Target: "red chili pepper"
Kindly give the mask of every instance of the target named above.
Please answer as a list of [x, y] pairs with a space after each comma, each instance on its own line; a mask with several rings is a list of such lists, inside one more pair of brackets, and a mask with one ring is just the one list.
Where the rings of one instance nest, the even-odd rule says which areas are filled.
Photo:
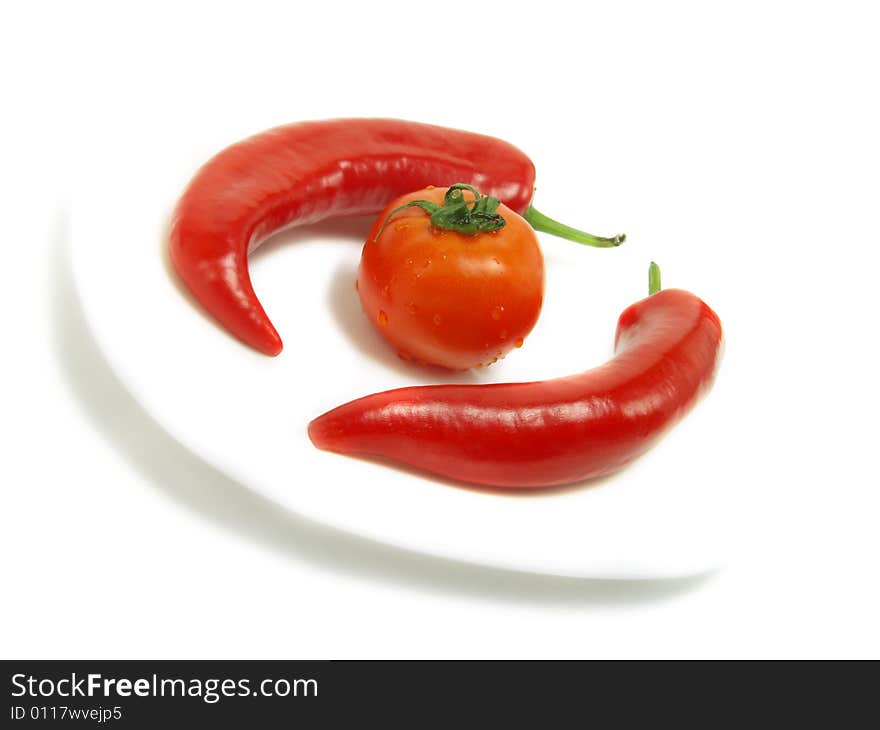
[[683, 416], [713, 381], [723, 333], [719, 318], [704, 302], [689, 292], [672, 289], [660, 292], [659, 269], [651, 264], [649, 297], [628, 307], [619, 318], [615, 342], [616, 355], [608, 363], [579, 375], [540, 382], [480, 385], [445, 385], [402, 388], [365, 397], [341, 406], [317, 418], [309, 425], [309, 435], [316, 447], [341, 453], [381, 456], [461, 481], [500, 487], [540, 487], [566, 484], [613, 472], [645, 452], [664, 431]]
[[240, 340], [266, 354], [277, 355], [283, 344], [253, 291], [247, 266], [247, 253], [279, 229], [337, 217], [375, 213], [397, 197], [430, 184], [444, 186], [464, 181], [495, 197], [523, 216], [537, 229], [594, 246], [617, 246], [624, 237], [599, 238], [548, 219], [530, 206], [536, 173], [532, 161], [512, 145], [491, 137], [419, 123], [380, 119], [340, 119], [293, 124], [269, 130], [226, 148], [205, 164], [197, 173], [175, 207], [170, 234], [170, 257], [180, 277], [211, 315]]

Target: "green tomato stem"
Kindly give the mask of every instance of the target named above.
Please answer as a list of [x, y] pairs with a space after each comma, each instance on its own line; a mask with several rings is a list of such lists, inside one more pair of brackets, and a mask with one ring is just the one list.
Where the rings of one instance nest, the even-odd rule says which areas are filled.
[[[429, 214], [431, 223], [434, 228], [454, 231], [467, 235], [472, 235], [496, 231], [506, 226], [506, 220], [497, 211], [501, 201], [493, 197], [481, 195], [474, 187], [463, 183], [456, 183], [449, 187], [444, 197], [444, 202], [442, 206], [427, 200], [413, 200], [392, 210], [386, 218], [373, 240], [378, 240], [391, 218], [397, 213], [408, 208], [419, 207]], [[470, 191], [475, 197], [471, 200], [465, 200], [463, 190]]]
[[573, 228], [548, 217], [538, 211], [531, 204], [523, 217], [535, 230], [548, 233], [571, 241], [595, 247], [606, 248], [619, 246], [625, 241], [626, 235], [622, 234], [609, 238], [595, 236], [589, 233]]

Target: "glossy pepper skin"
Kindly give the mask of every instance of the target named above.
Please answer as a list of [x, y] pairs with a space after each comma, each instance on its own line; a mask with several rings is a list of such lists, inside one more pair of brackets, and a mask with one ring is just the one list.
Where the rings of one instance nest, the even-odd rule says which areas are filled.
[[179, 200], [173, 214], [169, 241], [171, 259], [179, 276], [210, 314], [241, 341], [270, 356], [282, 351], [282, 341], [262, 307], [252, 287], [247, 264], [247, 253], [278, 230], [337, 217], [376, 213], [396, 197], [431, 184], [441, 186], [463, 181], [497, 198], [519, 214], [527, 211], [534, 189], [535, 167], [525, 154], [507, 142], [487, 136], [425, 124], [389, 119], [341, 119], [296, 123], [266, 131], [224, 149], [199, 170]]
[[341, 453], [381, 456], [459, 481], [496, 487], [533, 488], [567, 484], [614, 472], [646, 451], [669, 428], [689, 410], [714, 379], [722, 340], [720, 319], [705, 303], [689, 292], [672, 289], [656, 293], [626, 309], [619, 318], [613, 359], [599, 367], [577, 375], [539, 382], [483, 385], [449, 385], [410, 387], [367, 396], [336, 408], [310, 423], [309, 435], [316, 447]]

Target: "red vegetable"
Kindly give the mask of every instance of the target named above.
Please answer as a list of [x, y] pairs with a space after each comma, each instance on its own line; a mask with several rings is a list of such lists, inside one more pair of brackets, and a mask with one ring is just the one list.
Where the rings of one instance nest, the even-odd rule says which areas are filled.
[[522, 342], [536, 323], [543, 303], [544, 265], [536, 234], [524, 219], [496, 200], [454, 184], [449, 188], [423, 189], [394, 200], [378, 217], [363, 248], [358, 277], [358, 290], [364, 313], [402, 357], [454, 369], [464, 369], [492, 364]]
[[380, 119], [342, 119], [292, 124], [267, 131], [222, 150], [199, 170], [176, 205], [171, 224], [170, 257], [180, 277], [211, 315], [243, 342], [271, 356], [281, 352], [282, 342], [255, 295], [247, 268], [247, 252], [281, 228], [312, 223], [334, 217], [376, 213], [396, 197], [431, 184], [439, 186], [465, 181], [523, 215], [536, 229], [595, 246], [617, 246], [624, 238], [596, 238], [548, 219], [530, 207], [535, 175], [533, 163], [516, 147], [491, 137], [419, 123]]
[[694, 294], [680, 290], [659, 291], [659, 270], [652, 263], [651, 296], [626, 308], [619, 319], [615, 342], [616, 356], [608, 363], [579, 375], [540, 382], [484, 385], [445, 385], [402, 388], [361, 398], [326, 413], [309, 424], [309, 435], [316, 447], [342, 453], [381, 456], [464, 482], [503, 487], [542, 487], [569, 483], [613, 472], [646, 451], [663, 432], [683, 416], [713, 381], [723, 333], [718, 316]]

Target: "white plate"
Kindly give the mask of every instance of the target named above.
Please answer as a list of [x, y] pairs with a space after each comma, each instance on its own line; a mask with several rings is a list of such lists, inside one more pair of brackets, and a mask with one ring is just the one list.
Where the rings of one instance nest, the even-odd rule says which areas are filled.
[[151, 147], [147, 142], [137, 149], [90, 150], [89, 166], [74, 195], [72, 238], [74, 275], [86, 315], [104, 355], [134, 396], [170, 434], [216, 468], [286, 508], [319, 521], [396, 546], [475, 563], [550, 574], [600, 578], [651, 578], [688, 576], [714, 569], [721, 559], [719, 504], [713, 478], [722, 453], [711, 437], [713, 420], [723, 415], [708, 399], [652, 452], [621, 473], [592, 484], [548, 492], [506, 495], [466, 488], [404, 470], [315, 450], [305, 435], [311, 418], [354, 397], [398, 386], [435, 382], [543, 379], [586, 369], [609, 357], [618, 312], [645, 293], [647, 260], [641, 251], [595, 250], [543, 236], [547, 269], [547, 298], [540, 322], [522, 349], [485, 372], [445, 376], [403, 363], [385, 346], [361, 312], [353, 281], [368, 222], [360, 218], [282, 234], [252, 255], [251, 270], [256, 291], [285, 342], [285, 351], [275, 359], [254, 353], [217, 328], [182, 290], [169, 271], [164, 253], [166, 220], [180, 190], [211, 149], [205, 142]]

